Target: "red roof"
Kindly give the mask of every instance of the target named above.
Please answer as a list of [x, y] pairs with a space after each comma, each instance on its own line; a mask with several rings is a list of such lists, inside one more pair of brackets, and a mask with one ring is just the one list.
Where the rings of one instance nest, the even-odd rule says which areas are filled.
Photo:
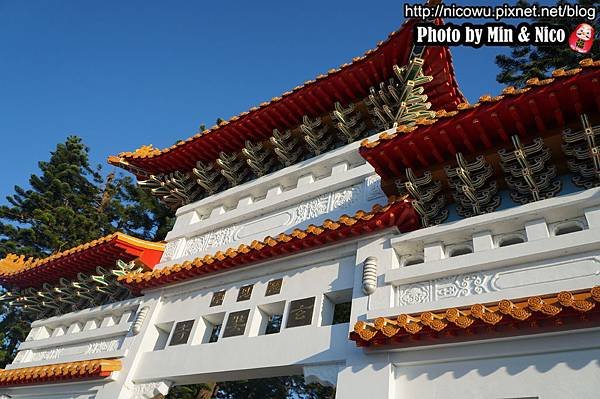
[[[356, 57], [353, 61], [316, 78], [272, 100], [252, 109], [164, 150], [159, 150], [146, 146], [134, 152], [126, 152], [109, 158], [110, 163], [120, 166], [124, 163], [153, 174], [192, 169], [198, 160], [211, 161], [217, 158], [220, 151], [231, 152], [239, 152], [243, 147], [246, 140], [261, 141], [269, 138], [276, 127], [281, 131], [299, 126], [304, 115], [316, 117], [331, 111], [337, 101], [345, 105], [367, 97], [369, 88], [389, 78], [393, 73], [393, 65], [403, 65], [407, 63], [412, 47], [412, 30], [415, 20], [408, 20], [398, 31], [391, 33], [387, 39], [361, 57]], [[423, 56], [425, 60], [424, 73], [434, 78], [425, 88], [433, 109], [453, 109], [464, 100], [455, 78], [449, 50], [445, 47], [427, 47]]]
[[371, 164], [383, 179], [402, 176], [405, 169], [410, 167], [417, 170], [453, 160], [457, 152], [461, 152], [465, 155], [489, 150], [510, 143], [510, 136], [517, 134], [523, 138], [533, 135], [543, 135], [547, 131], [557, 127], [562, 128], [567, 122], [576, 121], [581, 113], [597, 113], [600, 109], [600, 61], [583, 60], [580, 68], [568, 71], [558, 70], [553, 73], [553, 77], [542, 81], [535, 79], [530, 80], [525, 89], [506, 88], [502, 95], [494, 97], [487, 95], [481, 97], [477, 104], [461, 104], [458, 111], [450, 112], [438, 112], [438, 120], [423, 121], [421, 125], [412, 129], [399, 128], [395, 135], [382, 134], [376, 142], [364, 141], [360, 150], [361, 155]]
[[16, 287], [23, 288], [40, 286], [44, 283], [55, 283], [62, 277], [69, 279], [77, 277], [77, 273], [95, 273], [96, 267], [100, 266], [109, 269], [114, 269], [117, 260], [128, 262], [137, 259], [150, 270], [159, 262], [164, 250], [164, 244], [145, 241], [120, 233], [115, 233], [42, 259], [18, 257], [14, 255], [9, 255], [0, 261], [0, 284], [6, 287]]

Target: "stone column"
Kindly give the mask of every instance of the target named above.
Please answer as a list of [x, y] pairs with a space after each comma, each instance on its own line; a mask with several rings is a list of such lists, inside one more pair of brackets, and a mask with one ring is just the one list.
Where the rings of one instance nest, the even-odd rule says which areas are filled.
[[395, 394], [395, 386], [394, 365], [388, 362], [381, 363], [370, 363], [354, 364], [347, 367], [340, 371], [337, 380], [336, 399], [354, 399], [358, 398], [387, 399], [393, 399]]

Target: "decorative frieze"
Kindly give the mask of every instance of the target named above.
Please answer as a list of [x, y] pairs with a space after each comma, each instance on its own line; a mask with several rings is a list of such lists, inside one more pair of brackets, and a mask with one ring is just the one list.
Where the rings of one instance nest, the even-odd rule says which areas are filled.
[[46, 350], [33, 352], [28, 362], [33, 362], [51, 360], [55, 360], [60, 358], [64, 349], [65, 348], [54, 348]]
[[[318, 218], [331, 212], [350, 208], [365, 200], [365, 182], [313, 198], [280, 212], [265, 217], [259, 220], [251, 220], [242, 225], [233, 225], [222, 228], [188, 239], [184, 248], [182, 256], [190, 256], [202, 253], [215, 251], [232, 245], [236, 241], [249, 239], [249, 237], [256, 236], [259, 240], [271, 229], [277, 229], [282, 230], [290, 226], [294, 226]], [[372, 180], [372, 186], [370, 190], [371, 195], [382, 194], [376, 182]]]
[[133, 392], [132, 399], [154, 399], [158, 397], [164, 397], [168, 393], [171, 386], [174, 383], [170, 381], [159, 381], [155, 382], [152, 382], [140, 384], [135, 384], [133, 387]]
[[19, 361], [15, 360], [15, 363], [28, 363], [33, 362], [56, 361], [66, 357], [81, 355], [95, 355], [103, 353], [114, 352], [119, 350], [122, 342], [122, 338], [113, 338], [87, 342], [80, 344], [62, 346], [39, 350], [20, 351], [19, 354], [30, 353], [27, 356], [23, 355], [19, 356]]
[[366, 194], [366, 198], [368, 201], [373, 200], [379, 198], [385, 197], [385, 195], [381, 188], [381, 177], [377, 175], [373, 175], [365, 178]]
[[197, 236], [187, 240], [186, 245], [183, 256], [193, 255], [202, 252], [226, 246], [233, 242], [236, 234], [242, 227], [234, 225], [228, 227], [216, 230], [203, 235]]
[[481, 272], [477, 273], [473, 273], [457, 275], [412, 284], [404, 285], [398, 287], [398, 305], [401, 306], [426, 303], [451, 298], [455, 298], [481, 294], [498, 290], [494, 283], [495, 274], [488, 272]]
[[177, 257], [177, 252], [184, 239], [179, 239], [167, 243], [165, 247], [165, 249], [161, 258], [161, 261], [166, 261], [174, 259]]
[[110, 340], [105, 340], [89, 343], [85, 352], [85, 354], [94, 354], [106, 352], [116, 351], [119, 347], [120, 343], [120, 339], [112, 339]]

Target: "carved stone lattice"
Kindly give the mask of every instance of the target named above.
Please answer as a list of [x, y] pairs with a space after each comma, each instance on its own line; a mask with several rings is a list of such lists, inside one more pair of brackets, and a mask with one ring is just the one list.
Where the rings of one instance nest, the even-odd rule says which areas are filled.
[[142, 188], [149, 189], [152, 194], [157, 197], [167, 206], [174, 209], [186, 204], [190, 203], [199, 198], [203, 193], [201, 188], [197, 185], [192, 176], [186, 173], [176, 171], [171, 173], [162, 175], [151, 175], [147, 180], [137, 181]]
[[331, 118], [338, 130], [338, 135], [343, 142], [348, 143], [352, 143], [364, 135], [367, 130], [366, 124], [363, 120], [362, 112], [353, 104], [348, 105], [350, 106], [344, 108], [339, 102], [335, 102], [335, 110], [331, 113]]
[[563, 139], [562, 148], [567, 157], [567, 163], [570, 171], [575, 174], [572, 179], [575, 185], [588, 189], [600, 185], [600, 126], [596, 126], [592, 127], [586, 114], [580, 115], [583, 130], [574, 132], [569, 129], [564, 130], [562, 135]]
[[334, 138], [331, 134], [328, 134], [329, 126], [323, 122], [321, 118], [310, 119], [306, 114], [303, 118], [303, 122], [300, 126], [303, 136], [308, 148], [313, 155], [319, 155], [331, 149], [335, 143]]
[[132, 399], [151, 399], [164, 398], [168, 393], [170, 388], [174, 382], [166, 380], [167, 381], [162, 381], [152, 382], [140, 384], [135, 384], [133, 387]]
[[550, 164], [551, 154], [541, 138], [535, 138], [530, 145], [523, 145], [520, 141], [519, 137], [515, 135], [511, 137], [515, 150], [509, 151], [502, 149], [498, 151], [500, 158], [501, 166], [505, 173], [505, 179], [507, 184], [511, 191], [510, 195], [514, 202], [522, 204], [553, 197], [561, 190], [561, 182], [556, 178], [557, 172], [555, 166]]
[[212, 195], [219, 191], [226, 186], [226, 181], [223, 175], [219, 171], [217, 167], [213, 164], [199, 161], [196, 164], [196, 168], [193, 168], [193, 174], [195, 175], [197, 183], [205, 190], [208, 195]]
[[21, 309], [24, 313], [38, 319], [50, 317], [105, 304], [121, 301], [131, 297], [131, 291], [116, 280], [118, 277], [128, 273], [135, 273], [142, 270], [133, 262], [127, 263], [119, 260], [113, 270], [107, 270], [101, 267], [96, 267], [96, 274], [92, 275], [78, 273], [76, 279], [70, 280], [61, 277], [58, 284], [54, 285], [45, 282], [41, 288], [30, 288], [8, 291], [0, 296], [0, 301], [8, 306]]
[[246, 162], [256, 177], [264, 176], [272, 171], [276, 165], [276, 160], [272, 155], [272, 150], [268, 148], [262, 143], [253, 144], [252, 142], [246, 140], [246, 145], [242, 152], [246, 158]]
[[460, 152], [456, 154], [457, 163], [457, 167], [446, 166], [445, 171], [448, 178], [448, 182], [453, 191], [453, 197], [457, 206], [457, 213], [464, 217], [470, 217], [494, 211], [500, 204], [500, 200], [497, 183], [493, 177], [493, 170], [490, 164], [488, 164], [483, 156], [478, 156], [475, 161], [468, 164]]
[[366, 101], [369, 111], [374, 117], [372, 121], [380, 130], [390, 129], [395, 125], [403, 125], [410, 126], [420, 119], [429, 119], [435, 117], [435, 112], [430, 111], [431, 103], [427, 102], [428, 97], [424, 93], [423, 85], [434, 79], [430, 76], [425, 76], [422, 71], [424, 60], [420, 58], [415, 57], [404, 67], [393, 66], [395, 77], [386, 82], [381, 82], [378, 88], [373, 87], [369, 88], [370, 93]]
[[221, 152], [216, 162], [221, 167], [221, 173], [229, 183], [231, 188], [247, 180], [250, 174], [250, 172], [247, 165], [239, 154], [228, 154], [224, 152]]
[[286, 167], [294, 164], [302, 158], [303, 153], [303, 149], [298, 139], [294, 136], [290, 130], [286, 130], [283, 134], [276, 129], [274, 129], [273, 134], [270, 140], [274, 147], [274, 151], [281, 163]]
[[448, 216], [448, 211], [445, 206], [445, 198], [441, 192], [442, 187], [441, 182], [433, 180], [431, 173], [427, 171], [420, 177], [416, 177], [411, 168], [406, 168], [406, 181], [397, 180], [396, 185], [401, 195], [409, 195], [412, 199], [412, 204], [414, 208], [421, 217], [421, 222], [423, 226], [429, 226], [439, 224], [446, 220]]

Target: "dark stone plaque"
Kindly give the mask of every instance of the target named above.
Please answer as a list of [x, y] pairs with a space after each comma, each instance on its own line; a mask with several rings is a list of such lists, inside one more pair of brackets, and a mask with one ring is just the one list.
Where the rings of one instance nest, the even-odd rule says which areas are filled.
[[237, 302], [242, 301], [249, 300], [251, 296], [253, 288], [253, 285], [247, 285], [240, 288], [238, 293]]
[[214, 292], [210, 303], [210, 307], [222, 305], [224, 300], [226, 290], [223, 290], [221, 291]]
[[293, 327], [309, 325], [312, 323], [313, 311], [314, 309], [315, 297], [308, 298], [297, 300], [292, 301], [290, 305], [286, 327], [288, 328]]
[[189, 338], [192, 328], [194, 324], [194, 320], [187, 320], [189, 321], [184, 321], [176, 323], [173, 334], [170, 341], [169, 345], [172, 346], [177, 345], [186, 344]]
[[271, 280], [268, 284], [266, 289], [265, 296], [269, 296], [278, 294], [281, 292], [282, 284], [282, 278], [278, 278], [280, 279]]
[[249, 315], [249, 309], [247, 310], [239, 311], [230, 313], [225, 328], [223, 335], [224, 338], [227, 337], [243, 335], [244, 334]]

